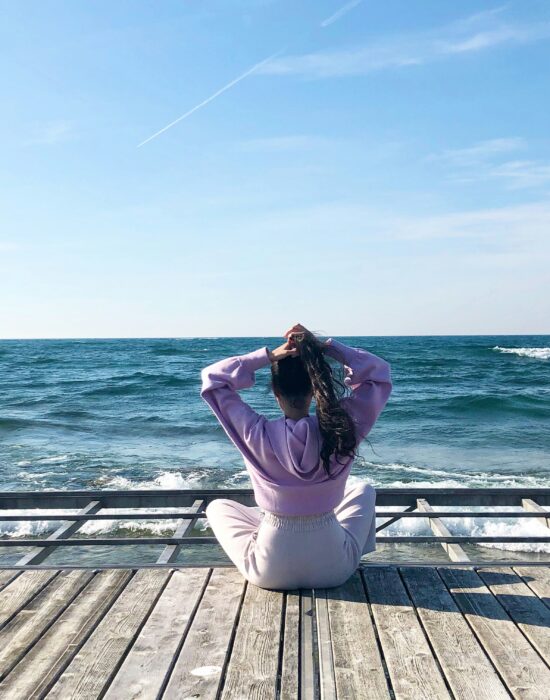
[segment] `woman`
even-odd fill
[[[245,578],[257,586],[278,590],[338,586],[347,580],[358,566],[362,555],[375,550],[375,489],[366,484],[345,487],[359,442],[369,433],[391,392],[390,366],[384,360],[364,350],[349,347],[331,338],[323,342],[298,323],[285,333],[286,342],[272,351],[264,347],[249,353],[219,361],[202,370],[202,395],[243,457],[253,485],[257,507],[249,507],[227,499],[217,499],[208,504],[206,511],[209,524],[223,548]],[[272,389],[284,416],[276,420],[267,420],[242,400],[237,390],[253,387],[255,370],[271,365]],[[344,384],[352,391],[350,396],[338,398],[338,388],[344,388],[335,378],[324,354],[344,364]],[[316,405],[316,415],[308,415],[312,398]]]

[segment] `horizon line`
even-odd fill
[[[0,342],[50,341],[77,341],[98,340],[102,341],[125,340],[192,340],[196,339],[213,340],[226,340],[252,338],[280,339],[284,336],[270,335],[190,335],[172,336],[69,336],[35,337],[0,337]],[[366,335],[349,333],[317,334],[321,337],[379,338],[419,338],[423,337],[444,338],[477,337],[509,337],[550,336],[550,332],[506,333],[429,333],[407,334],[370,334]]]

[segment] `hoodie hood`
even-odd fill
[[[321,439],[317,417],[313,415],[296,420],[284,417],[270,422],[266,425],[273,451],[282,465],[288,472],[305,481],[315,480],[322,476],[326,476],[320,459]]]

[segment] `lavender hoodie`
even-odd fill
[[[252,483],[257,504],[264,510],[287,515],[309,515],[330,511],[341,502],[353,459],[339,457],[340,464],[331,456],[331,479],[327,474],[320,459],[321,439],[316,414],[296,420],[284,417],[271,421],[256,412],[239,397],[238,390],[253,387],[255,380],[255,371],[270,364],[268,348],[264,347],[247,354],[228,358],[208,366],[201,371],[202,384],[201,395],[211,408],[229,437],[242,455]],[[391,392],[390,366],[386,361],[367,351],[349,347],[331,338],[327,341],[326,354],[343,363],[345,374],[344,382],[351,390],[351,395],[341,399],[341,403],[355,423],[358,442],[368,434],[385,405]]]

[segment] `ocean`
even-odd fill
[[[200,369],[224,357],[245,353],[263,346],[276,347],[281,338],[235,338],[127,339],[101,340],[0,340],[0,490],[178,488],[248,488],[250,483],[241,458],[200,396]],[[342,342],[372,351],[391,362],[394,388],[387,406],[359,453],[350,478],[365,480],[377,487],[550,487],[550,336],[338,337]],[[447,523],[454,533],[503,534],[547,534],[544,527],[534,522],[516,520],[509,523],[459,520]],[[269,418],[279,417],[280,411],[269,389],[269,368],[258,371],[254,388],[241,392],[244,399]],[[0,536],[43,535],[50,523],[11,523],[1,525]],[[425,521],[407,520],[388,528],[384,534],[430,534]],[[511,552],[538,554],[550,551],[544,544],[497,546],[508,557]],[[124,530],[169,532],[173,523],[137,523],[126,523]],[[120,534],[121,528],[114,520],[84,526],[82,534],[105,532]],[[424,548],[439,555],[440,546]]]

